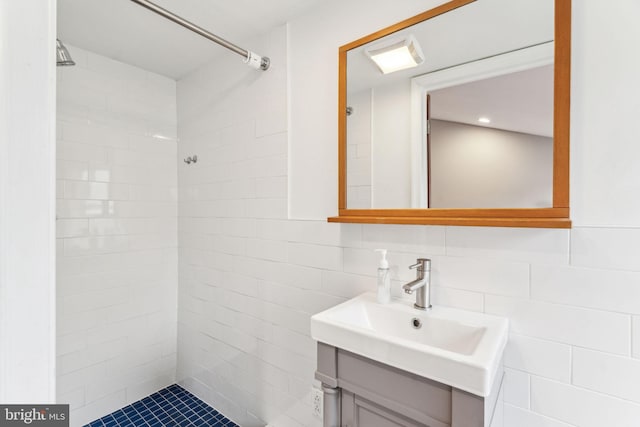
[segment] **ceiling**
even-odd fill
[[[437,119],[549,137],[553,137],[553,93],[554,69],[552,64],[522,71],[448,87],[430,92],[431,98],[431,117]],[[483,125],[477,121],[481,117],[489,118],[492,123]]]
[[[128,0],[58,0],[58,37],[65,43],[91,51],[178,80],[225,51],[229,55],[236,55],[220,46]],[[316,0],[152,0],[158,5],[247,50],[252,47],[243,45],[244,40],[260,35],[300,14],[322,1]],[[256,52],[263,55],[268,53]]]

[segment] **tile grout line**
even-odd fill
[[[151,421],[158,420],[156,421],[162,425],[164,424],[162,421],[154,411],[150,408],[149,408],[145,402],[143,402],[144,399],[141,400],[137,402],[139,402],[148,410],[151,416],[150,418],[152,418]],[[148,421],[146,416],[142,416],[145,421]],[[161,410],[168,416],[164,410],[160,407]],[[149,399],[150,397],[155,404],[155,402],[150,396]],[[135,407],[133,408],[137,411]],[[136,401],[134,404],[137,403]]]
[[[218,415],[222,417],[222,420],[216,419],[216,423],[220,423],[223,422],[228,425],[228,424],[233,422],[217,410],[214,408],[206,404],[205,402],[198,398],[187,390],[180,386],[176,385],[177,388],[179,388],[180,392],[185,395],[192,403],[204,409],[208,412],[208,415],[212,415],[214,418],[214,420]],[[188,405],[192,412],[200,419],[206,422],[206,420],[195,411],[192,407]],[[180,399],[180,397],[171,390],[168,390],[173,393]],[[215,412],[215,415],[212,413]]]
[[[189,405],[179,396],[171,390],[170,391],[168,387],[169,393],[171,393],[177,399],[182,403],[184,403],[187,407],[188,411],[193,412],[198,419],[206,422],[197,412],[193,410],[193,408]],[[173,402],[170,402],[182,416],[184,416],[187,420],[191,422],[191,419],[181,412]],[[187,396],[191,399],[194,404],[197,404],[197,401],[194,400]],[[186,394],[184,391],[181,393]]]

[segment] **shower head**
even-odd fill
[[[56,39],[56,52],[57,66],[72,66],[76,64],[72,59],[67,49],[59,39]]]

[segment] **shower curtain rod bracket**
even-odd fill
[[[252,68],[256,69],[267,70],[270,65],[270,59],[267,57],[263,57],[251,51],[247,51],[247,56],[244,62]]]

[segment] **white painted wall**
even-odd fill
[[[57,151],[58,195],[57,211],[58,275],[58,318],[57,341],[58,401],[71,404],[71,426],[81,426],[175,382],[177,301],[177,205],[176,84],[173,80],[67,45],[77,66],[58,68]]]
[[[539,208],[552,207],[553,171],[553,142],[551,138],[453,122],[431,119],[431,208]]]
[[[579,225],[637,227],[639,223],[640,198],[634,196],[640,188],[637,165],[635,160],[638,156],[637,132],[634,128],[623,124],[634,123],[640,112],[640,105],[627,89],[635,84],[640,67],[640,57],[629,54],[640,39],[640,32],[633,22],[633,16],[640,11],[640,3],[624,0],[613,11],[606,7],[606,2],[592,0],[574,5],[572,92],[572,168],[571,203],[574,221]],[[598,24],[607,29],[607,35],[597,30]],[[594,52],[607,48],[600,55]]]
[[[0,4],[0,108],[0,403],[55,402],[55,161],[55,41],[56,15],[55,0],[2,0]]]

